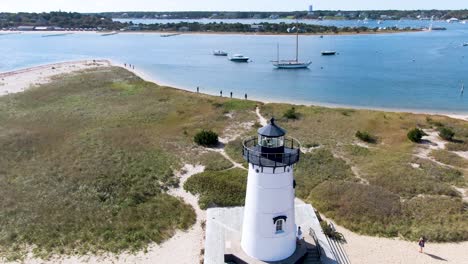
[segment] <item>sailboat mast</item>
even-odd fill
[[[277,43],[277,61],[279,64],[279,43]]]
[[[296,32],[297,30],[296,39],[296,62],[300,61],[298,59],[299,55],[298,57],[299,44],[298,39],[299,41],[299,28],[297,25]]]

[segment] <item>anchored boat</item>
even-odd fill
[[[320,53],[324,56],[329,56],[336,55],[337,52],[335,51],[323,51]]]
[[[312,62],[311,61],[305,62],[300,62],[299,59],[299,52],[298,54],[299,46],[299,28],[296,28],[296,56],[295,60],[280,60],[279,57],[279,45],[278,43],[277,50],[277,59],[276,61],[272,61],[274,67],[278,68],[279,69],[301,69],[308,68]],[[293,27],[294,31],[295,27]]]
[[[216,56],[226,56],[229,54],[226,52],[221,50],[217,50],[213,52],[213,55]]]
[[[229,58],[230,61],[237,62],[247,62],[249,61],[249,57],[244,56],[240,54],[236,54],[230,57]]]

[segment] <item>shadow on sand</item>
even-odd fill
[[[441,257],[431,254],[427,253],[423,253],[429,256],[434,259],[442,261],[446,261],[448,260]]]

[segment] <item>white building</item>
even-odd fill
[[[285,137],[286,131],[275,124],[275,120],[271,119],[270,124],[258,130],[258,135],[244,140],[243,145],[243,157],[249,163],[245,207],[211,208],[207,210],[206,232],[203,264],[238,263],[258,264],[277,263],[289,264],[304,263],[339,264],[336,254],[323,231],[317,216],[312,206],[295,200],[295,190],[296,184],[293,173],[294,165],[299,161],[300,153],[300,144],[297,140]],[[302,235],[298,237],[297,229],[301,227]]]
[[[313,9],[313,5],[309,5],[308,14],[309,15],[313,15],[314,11]]]
[[[276,125],[272,117],[270,124],[258,130],[258,136],[245,142],[244,156],[249,165],[241,244],[243,251],[253,258],[264,261],[280,261],[289,257],[296,251],[296,230],[294,206],[295,192],[295,183],[293,175],[293,165],[299,161],[300,145],[296,140],[285,138],[285,131]]]

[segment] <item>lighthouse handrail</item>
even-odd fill
[[[297,139],[290,137],[285,137],[283,143],[285,151],[281,153],[265,153],[260,151],[258,143],[258,137],[253,136],[248,138],[243,141],[243,156],[246,161],[253,164],[265,167],[278,167],[291,165],[298,162],[300,154],[300,150],[301,144]]]

